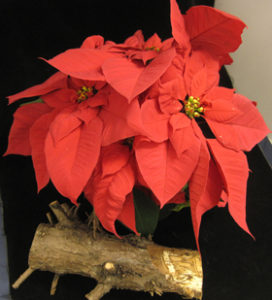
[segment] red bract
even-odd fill
[[[78,49],[70,49],[47,61],[59,71],[43,83],[9,97],[9,104],[21,98],[40,96],[43,103],[33,103],[22,106],[16,111],[9,138],[8,154],[32,155],[39,191],[51,180],[60,193],[75,203],[82,192],[94,207],[95,212],[105,229],[118,235],[114,223],[118,220],[137,234],[135,216],[133,195],[138,191],[144,190],[152,205],[147,212],[156,211],[154,219],[158,217],[158,206],[162,207],[168,203],[181,203],[185,201],[183,188],[188,182],[193,225],[197,243],[202,215],[216,205],[220,205],[220,198],[223,194],[224,206],[228,204],[229,212],[238,225],[250,234],[246,221],[246,186],[248,175],[248,166],[244,151],[249,151],[270,132],[252,101],[230,89],[219,87],[219,71],[222,65],[232,61],[229,54],[239,47],[245,24],[237,18],[210,7],[201,6],[190,8],[183,17],[175,0],[170,0],[171,8],[170,15],[173,37],[162,42],[156,33],[145,42],[141,29],[120,44],[109,41],[105,42],[103,37],[98,35],[88,37]]]
[[[199,153],[199,147],[200,143],[195,139],[191,144],[190,147],[178,155],[177,154],[170,141],[166,141],[161,143],[155,143],[148,139],[141,137],[135,139],[134,147],[137,163],[140,171],[148,187],[150,188],[157,198],[161,207],[162,207],[182,189],[188,181],[196,165]]]
[[[242,41],[241,36],[243,30],[246,26],[241,20],[236,17],[208,6],[198,6],[190,8],[184,16],[180,13],[179,8],[175,0],[170,0],[171,6],[171,17],[172,33],[174,38],[183,52],[189,54],[191,50],[204,50],[208,52],[219,60],[221,65],[231,63],[232,60],[228,53],[235,51],[238,48]]]
[[[92,203],[95,212],[104,228],[113,233],[118,235],[115,228],[115,221],[118,219],[131,229],[136,232],[135,219],[130,220],[133,215],[132,190],[136,179],[135,175],[133,158],[127,146],[116,143],[102,148],[100,162],[94,174],[84,189],[84,193],[87,199]]]
[[[97,116],[87,123],[82,122],[72,129],[69,133],[58,140],[56,140],[52,132],[52,131],[48,133],[45,141],[45,153],[47,166],[50,177],[56,187],[61,194],[75,202],[83,190],[97,162],[99,155],[101,142],[102,122]]]
[[[52,110],[51,112],[43,115],[38,119],[35,122],[26,132],[29,136],[28,138],[30,142],[32,159],[36,177],[38,192],[44,187],[48,184],[50,178],[46,162],[45,151],[45,140],[49,131],[50,126],[56,116],[57,116],[58,112],[57,110]]]
[[[107,146],[120,140],[135,136],[139,132],[132,127],[134,126],[129,126],[130,119],[138,118],[140,115],[140,108],[139,103],[137,98],[133,99],[129,104],[127,99],[122,96],[112,89],[110,89],[108,96],[108,103],[100,113],[100,117],[103,121],[104,126],[102,144],[103,146]]]
[[[248,169],[246,157],[241,150],[248,151],[268,134],[269,130],[255,106],[251,101],[242,96],[235,94],[233,90],[215,86],[208,88],[206,83],[207,71],[204,66],[195,76],[190,72],[191,76],[187,81],[187,91],[196,93],[199,97],[192,97],[197,109],[203,106],[204,110],[199,114],[193,107],[191,112],[187,112],[192,119],[196,111],[195,120],[199,117],[204,118],[209,125],[217,140],[207,139],[209,150],[205,145],[205,140],[196,122],[191,123],[197,135],[201,138],[203,147],[197,167],[190,181],[189,189],[192,215],[196,238],[198,241],[198,235],[202,214],[219,203],[221,192],[225,191],[227,195],[227,201],[229,210],[237,224],[247,232],[250,233],[246,222],[246,186],[248,175]],[[216,162],[216,167],[210,158],[210,154]],[[200,71],[204,76],[197,78]],[[186,106],[191,108],[194,103]]]
[[[172,39],[162,42],[160,41],[159,37],[155,35],[145,42],[139,30],[135,35],[126,40],[124,44],[116,44],[112,42],[108,42],[104,44],[103,38],[99,36],[93,36],[86,39],[80,48],[68,50],[47,61],[50,64],[62,72],[73,77],[86,80],[107,81],[113,88],[130,101],[135,97],[148,88],[159,79],[162,74],[166,71],[175,55],[175,49],[172,45]]]
[[[217,190],[218,189],[222,190],[222,185],[219,176],[216,176],[216,169],[214,168],[214,164],[212,165],[214,173],[210,171],[210,165],[213,163],[210,163],[211,157],[203,135],[201,133],[199,128],[196,129],[197,134],[201,141],[201,146],[199,154],[199,158],[195,169],[189,181],[189,186],[191,214],[193,226],[194,231],[197,245],[199,248],[198,242],[198,238],[201,220],[202,216],[205,212],[213,207],[219,202],[218,193],[212,194],[207,194],[208,188]],[[210,174],[210,183],[208,187],[208,180]],[[213,186],[213,179],[215,183]],[[191,124],[194,125],[194,122]]]
[[[101,148],[101,155],[97,166],[93,175],[84,189],[84,195],[93,206],[95,212],[102,224],[104,228],[118,236],[115,227],[115,221],[118,220],[137,234],[135,219],[135,213],[132,190],[135,185],[138,187],[143,186],[149,190],[151,187],[144,180],[138,168],[140,160],[145,160],[146,165],[152,167],[152,162],[148,163],[150,159],[154,160],[154,155],[156,158],[156,153],[144,153],[144,145],[143,137],[138,136],[133,140],[127,139]],[[157,174],[160,179],[160,184],[173,185],[175,190],[174,193],[171,188],[161,186],[161,192],[165,194],[164,198],[168,197],[164,204],[155,195],[149,193],[155,203],[162,206],[166,203],[185,203],[185,196],[181,189],[186,183],[186,170],[182,170],[182,166],[186,166],[186,161],[182,163],[181,168],[173,164],[179,162],[174,153],[169,156],[168,163],[164,166],[166,171],[165,176],[172,177],[171,180],[167,180],[163,178],[164,170],[156,170],[164,160],[164,155],[159,157],[159,160],[151,171],[151,176]],[[188,158],[187,161],[194,161],[194,158]],[[166,145],[162,144],[157,147],[163,148]],[[139,149],[135,156],[134,149]],[[147,157],[140,157],[143,153]],[[177,178],[172,178],[173,173]],[[155,151],[159,150],[154,147]]]
[[[29,129],[35,122],[37,120],[44,114],[46,114],[51,111],[50,107],[44,104],[40,103],[35,103],[23,106],[18,109],[17,110],[14,115],[14,119],[9,136],[8,148],[5,155],[10,154],[31,155],[31,146],[29,140]]]
[[[145,131],[148,136],[155,141],[161,141],[170,138],[173,142],[176,137],[170,135],[168,128],[169,121],[174,134],[179,127],[186,127],[189,121],[183,114],[187,115],[192,121],[195,118],[197,120],[205,119],[218,141],[225,146],[231,149],[249,151],[270,132],[262,117],[253,103],[245,97],[234,93],[234,90],[217,86],[219,79],[218,71],[219,67],[218,62],[214,60],[206,53],[195,51],[191,56],[186,59],[186,64],[184,70],[183,80],[174,80],[164,81],[169,72],[176,73],[178,78],[179,70],[169,69],[161,79],[159,86],[159,92],[156,99],[149,99],[141,106],[142,116],[141,121]]]
[[[228,197],[228,205],[229,211],[232,216],[238,225],[244,230],[250,234],[246,221],[246,194],[248,174],[249,170],[247,160],[245,154],[241,151],[237,151],[231,150],[221,146],[216,140],[208,140],[208,145],[217,165],[220,172],[223,184]]]
[[[241,185],[239,194],[233,195],[232,191],[228,190],[227,184],[233,186],[234,181],[239,182],[238,178],[233,176],[234,172],[228,172],[227,165],[241,166],[235,173],[245,184],[247,181],[248,171],[245,158],[242,150],[248,151],[268,134],[269,130],[255,106],[251,101],[239,95],[235,94],[233,90],[217,86],[219,77],[218,72],[220,64],[205,52],[196,51],[187,57],[182,79],[179,77],[180,69],[170,67],[156,84],[157,93],[151,87],[150,92],[145,94],[145,100],[141,106],[141,116],[133,120],[138,128],[148,139],[143,139],[143,149],[136,143],[134,147],[139,168],[144,180],[157,197],[161,205],[165,205],[169,198],[179,191],[186,180],[190,183],[190,196],[192,215],[196,238],[197,238],[202,214],[219,203],[221,192],[225,190],[228,195],[229,210],[236,222],[249,233],[245,219],[245,202],[246,192],[245,185]],[[201,131],[203,120],[207,122],[218,141],[206,139]],[[234,209],[231,203],[239,203]],[[225,158],[227,154],[229,158],[228,164]],[[232,188],[237,191],[237,187]],[[212,182],[216,183],[214,187]],[[217,162],[216,166],[213,161]]]
[[[217,108],[216,115],[210,115],[210,113],[207,109],[207,116],[206,120],[212,130],[218,141],[226,147],[231,149],[249,151],[269,133],[270,133],[270,129],[266,125],[261,115],[253,102],[244,96],[237,94],[233,94],[229,103],[223,103],[222,106]],[[226,119],[228,112],[221,113],[227,106],[229,110],[231,106],[237,113]],[[224,117],[226,118],[223,122],[221,121]],[[222,114],[222,117],[219,115]]]
[[[205,139],[195,122],[193,124],[196,132],[202,142],[198,164],[189,181],[190,201],[193,225],[198,248],[198,238],[202,215],[207,211],[217,205],[219,206],[223,206],[220,201],[223,193],[224,196],[224,207],[228,202],[228,208],[231,215],[238,225],[244,230],[251,235],[246,222],[246,185],[249,171],[246,156],[242,151],[236,151],[226,148],[214,139]]]
[[[170,65],[176,53],[174,48],[171,48],[161,53],[155,58],[147,65],[129,60],[125,57],[118,57],[108,60],[103,64],[102,69],[108,83],[117,91],[124,96],[130,101],[148,88],[160,78]]]
[[[49,60],[44,60],[48,63],[65,74],[69,75],[73,77],[82,79],[87,80],[95,80],[106,81],[101,69],[101,66],[107,58],[114,57],[113,55],[106,50],[96,49],[82,48],[80,49],[74,49],[68,50]]]
[[[246,222],[246,185],[249,171],[246,156],[242,151],[235,151],[224,147],[216,139],[205,139],[199,127],[197,127],[196,122],[192,122],[193,125],[198,136],[202,142],[198,164],[189,181],[190,200],[193,225],[197,244],[198,246],[198,238],[202,215],[207,211],[216,205],[221,206],[220,198],[224,193],[224,207],[228,202],[228,208],[231,215],[238,225],[244,230],[251,235]]]
[[[43,83],[29,88],[23,91],[8,97],[9,102],[10,104],[14,102],[19,99],[36,96],[39,95],[43,95],[60,88],[66,88],[67,86],[66,75],[60,72],[57,72]]]
[[[234,93],[234,90],[217,86],[218,76],[216,65],[209,60],[205,59],[196,51],[192,56],[188,58],[184,73],[185,89],[185,94],[190,96],[183,101],[185,108],[185,113],[191,118],[202,118],[206,120],[217,140],[223,145],[228,148],[238,150],[250,151],[254,145],[262,140],[270,131],[266,125],[261,115],[253,103],[245,97]]]
[[[44,83],[10,97],[11,101],[21,98],[38,95],[41,96],[44,103],[37,103],[25,105],[19,108],[14,116],[14,122],[11,130],[8,148],[6,154],[17,154],[32,155],[35,172],[39,191],[48,183],[49,177],[60,193],[74,202],[75,202],[89,179],[98,160],[101,145],[103,125],[102,121],[99,117],[100,107],[107,104],[107,88],[104,83],[88,81],[84,81],[67,77],[58,72]]]
[[[162,42],[158,35],[156,33],[152,36],[145,42],[142,30],[137,30],[132,37],[127,38],[123,44],[113,44],[110,48],[111,51],[117,52],[121,53],[132,60],[139,60],[145,64],[156,57],[162,52],[172,47],[173,42],[173,38],[168,39]]]

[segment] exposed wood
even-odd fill
[[[173,292],[191,298],[201,298],[202,284],[202,270],[200,257],[197,251],[164,247],[155,244],[149,240],[133,236],[126,237],[121,240],[104,232],[97,233],[95,240],[91,230],[85,225],[73,220],[66,215],[65,211],[57,201],[50,205],[59,222],[55,224],[40,224],[37,230],[30,250],[28,263],[31,270],[52,271],[55,275],[51,290],[55,290],[59,275],[70,274],[76,274],[96,279],[98,283],[95,289],[85,296],[89,300],[98,300],[113,288],[147,292],[160,295],[165,292]]]
[[[112,286],[104,283],[105,284],[99,284],[89,293],[84,296],[89,300],[98,300],[100,299],[112,289]]]
[[[16,289],[19,288],[20,285],[36,270],[34,269],[33,269],[30,267],[20,275],[18,279],[12,284],[12,288]]]
[[[52,215],[49,211],[47,214],[46,212],[46,216],[49,222],[49,223],[53,225],[54,223]]]
[[[54,295],[56,291],[57,286],[60,276],[56,274],[55,274],[53,278],[50,291],[50,295]]]

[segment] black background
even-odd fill
[[[86,37],[95,34],[103,35],[105,39],[121,42],[138,29],[142,29],[146,38],[157,32],[162,39],[170,37],[169,0],[141,0],[111,1],[107,0],[45,1],[29,1],[1,0],[0,12],[1,50],[0,146],[1,154],[6,150],[8,133],[12,120],[12,112],[17,108],[16,104],[7,107],[5,97],[33,85],[40,83],[50,76],[55,70],[37,57],[50,58],[67,49],[78,47]],[[272,196],[271,191],[272,173],[259,145],[247,154],[251,171],[248,186],[247,210],[249,227],[256,239],[255,241],[238,227],[232,219],[226,208],[215,208],[204,215],[200,233],[200,245],[202,253],[204,275],[203,300],[225,300],[230,299],[267,300],[272,298],[272,219]],[[10,281],[14,282],[27,267],[27,255],[37,225],[41,222],[46,222],[45,214],[48,210],[48,202],[61,198],[50,184],[37,195],[31,158],[11,155],[0,159],[0,184],[4,210],[4,223],[8,244],[8,250]],[[36,271],[17,291],[11,290],[12,300],[55,300],[84,299],[84,295],[94,287],[95,282],[91,279],[68,275],[62,277],[55,296],[49,296],[50,285],[54,274]],[[188,209],[161,222],[155,234],[155,242],[170,246],[196,248]],[[148,294],[113,290],[102,299],[181,299],[173,293],[152,297]],[[202,4],[213,5],[213,1],[183,1],[178,1],[184,12],[191,5]],[[222,85],[231,86],[226,72],[222,70]],[[267,151],[272,151],[269,146]]]

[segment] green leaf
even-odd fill
[[[171,203],[164,206],[160,211],[159,221],[160,221],[168,217],[174,212],[178,212],[182,210],[183,208],[190,207],[190,205],[189,201],[185,201],[187,202],[181,204],[177,204]]]
[[[181,211],[183,208],[190,207],[190,203],[189,201],[185,201],[187,202],[175,205],[175,206],[173,209],[172,207],[172,211],[177,212]]]
[[[156,228],[159,219],[159,215],[160,211],[159,206],[155,204],[155,202],[151,199],[149,190],[143,190],[145,189],[134,188],[133,191],[135,211],[136,227],[137,231],[142,234],[146,236],[150,235],[148,234],[153,234]]]
[[[30,104],[39,103],[43,103],[43,102],[42,98],[37,98],[39,99],[36,99],[32,101],[26,102],[20,105],[20,107]]]
[[[185,185],[182,189],[182,191],[186,191],[189,187],[188,183],[186,184]]]

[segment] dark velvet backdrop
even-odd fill
[[[156,31],[163,40],[171,35],[169,15],[169,0],[139,0],[119,1],[99,0],[55,1],[51,0],[29,1],[6,0],[1,2],[0,23],[2,32],[1,81],[0,124],[0,148],[1,154],[6,150],[8,131],[12,121],[12,112],[16,109],[16,105],[7,106],[4,97],[41,82],[50,76],[55,71],[38,57],[50,58],[69,48],[78,47],[86,36],[99,34],[108,39],[120,42],[141,28],[147,38]],[[200,235],[200,245],[202,252],[204,275],[204,300],[225,300],[229,299],[266,300],[271,299],[272,261],[272,228],[271,213],[272,209],[271,194],[272,173],[261,147],[257,146],[248,155],[251,172],[249,180],[247,209],[249,226],[257,241],[254,241],[236,225],[225,208],[215,208],[204,215]],[[8,243],[8,250],[10,279],[12,283],[27,267],[27,255],[37,225],[41,222],[46,222],[45,214],[48,210],[48,202],[61,198],[50,184],[37,195],[31,158],[11,155],[0,159],[0,183],[2,198],[4,205],[4,222]],[[90,279],[68,275],[61,278],[55,297],[48,296],[53,274],[42,272],[35,272],[17,291],[11,290],[12,300],[55,300],[84,299],[84,294],[90,290],[96,283]],[[187,209],[161,222],[155,236],[156,241],[165,245],[194,248],[195,246],[189,212]],[[112,291],[102,299],[151,299],[148,294],[123,291]],[[202,4],[213,5],[213,1],[182,0],[178,2],[184,11],[191,5]],[[161,297],[155,295],[152,299],[181,299],[175,294],[166,294]],[[222,84],[227,86],[231,84],[225,70],[222,70]],[[265,140],[266,152],[271,152],[271,147]]]

